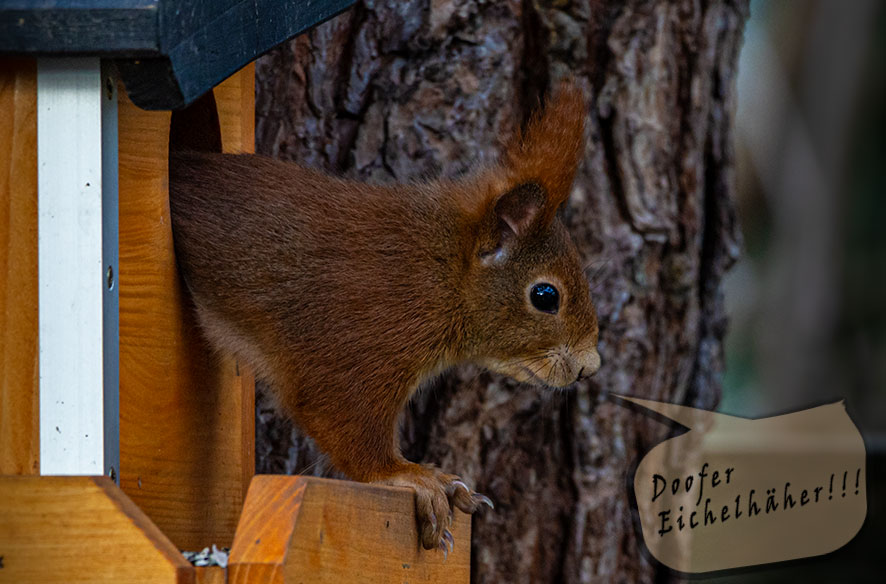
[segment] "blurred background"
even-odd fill
[[[750,417],[767,416],[845,398],[850,415],[862,431],[868,451],[868,518],[858,537],[843,549],[823,557],[720,577],[716,581],[771,582],[799,579],[808,582],[881,582],[886,565],[882,541],[886,541],[884,472],[886,468],[886,106],[886,3],[879,0],[753,0],[739,67],[737,128],[739,214],[745,242],[744,256],[727,276],[726,289],[730,325],[727,341],[727,371],[720,411]]]

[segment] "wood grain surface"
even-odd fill
[[[427,551],[420,547],[416,525],[413,493],[410,489],[387,487],[312,477],[269,475],[257,475],[252,482],[231,553],[228,570],[228,582],[232,584],[267,582],[284,583],[308,582],[337,584],[401,582],[468,583],[470,578],[470,517],[456,510],[452,530],[455,541],[454,550],[445,557],[442,551]]]
[[[39,472],[39,422],[38,375],[37,170],[36,61],[32,59],[13,60],[4,58],[0,63],[0,187],[0,308],[0,474],[35,474]]]
[[[227,581],[227,573],[226,569],[219,566],[209,566],[205,567],[195,567],[196,577],[196,584],[225,584]]]
[[[191,583],[195,581],[193,568],[148,517],[106,477],[64,477],[2,476],[0,480],[0,554],[3,558],[0,582],[66,582]]]
[[[228,78],[214,89],[214,93],[218,111],[223,146],[224,152],[237,153],[244,152],[248,153],[254,152],[255,144],[255,84],[254,63],[250,63],[236,74]]]
[[[120,223],[121,487],[181,549],[198,550],[212,544],[230,546],[248,483],[254,468],[254,383],[250,373],[231,360],[212,353],[197,330],[191,306],[176,267],[168,201],[168,178],[169,112],[147,112],[132,105],[121,88],[119,105]],[[251,118],[251,96],[246,101],[240,80],[232,79],[218,93],[226,104],[223,125],[242,127],[241,113]],[[228,87],[234,88],[236,96],[228,96]],[[236,74],[251,77],[251,70]]]

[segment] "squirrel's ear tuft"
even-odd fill
[[[541,219],[546,222],[553,220],[557,210],[568,197],[578,165],[584,152],[584,124],[586,109],[584,93],[572,80],[562,82],[543,108],[534,114],[525,128],[508,143],[502,161],[510,184],[536,183],[540,186],[546,198]]]

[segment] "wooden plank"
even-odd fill
[[[196,584],[225,584],[227,581],[227,576],[226,569],[219,566],[210,566],[206,567],[196,567]]]
[[[169,112],[148,112],[135,107],[122,90],[119,107],[120,219],[121,487],[181,549],[198,550],[212,544],[230,546],[245,495],[247,480],[254,471],[254,383],[251,375],[230,359],[221,359],[206,346],[197,328],[193,312],[176,268],[168,202],[168,149],[170,116]]]
[[[232,153],[253,153],[255,148],[255,68],[254,63],[250,63],[238,72],[217,86],[214,91],[218,112],[224,152]]]
[[[36,61],[31,59],[0,60],[0,151],[3,155],[0,165],[0,280],[0,400],[0,474],[35,474],[39,472],[38,366],[37,177],[37,138]]]
[[[414,509],[414,493],[409,489],[397,488],[315,478],[264,475],[255,477],[250,488],[232,549],[228,569],[228,582],[232,584],[306,582],[331,584],[401,582],[468,583],[470,578],[470,517],[456,510],[452,530],[455,541],[454,551],[445,558],[443,552],[422,550],[419,542]]]
[[[254,63],[250,63],[222,83],[213,90],[217,108],[223,151],[229,153],[253,153],[255,148],[255,80]],[[241,436],[241,450],[240,455],[242,475],[242,491],[244,499],[255,472],[255,384],[252,372],[243,364],[239,364],[239,370],[243,380],[240,390],[241,395],[240,402],[241,409],[239,421]]]
[[[4,557],[0,579],[10,582],[101,582],[192,583],[195,579],[194,570],[175,547],[135,504],[129,499],[107,477],[18,477],[0,476],[0,551]]]

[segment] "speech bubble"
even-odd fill
[[[677,405],[623,396],[615,396],[659,414],[687,427],[689,431],[658,444],[641,460],[634,477],[634,490],[645,544],[653,556],[664,565],[683,573],[701,573],[816,556],[834,551],[849,542],[861,528],[867,512],[865,449],[861,434],[848,415],[843,401],[792,413],[759,419],[748,419]]]

